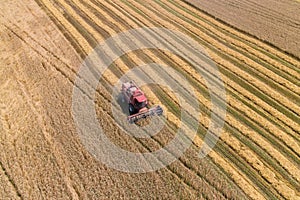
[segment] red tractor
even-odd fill
[[[151,108],[149,108],[148,103],[148,101],[144,93],[137,86],[133,81],[129,81],[122,84],[121,92],[122,94],[122,101],[127,103],[128,104],[129,114],[128,118],[129,123],[133,123],[143,118],[145,118],[149,116],[158,115],[158,116],[162,115],[163,111],[162,107],[158,105]]]

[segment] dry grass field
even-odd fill
[[[112,1],[88,0],[1,0],[0,5],[0,95],[0,199],[292,199],[300,199],[300,40],[299,2],[291,0],[283,0],[276,4],[270,0],[262,5],[255,1],[221,1],[141,0],[118,0]],[[210,97],[204,80],[193,72],[193,67],[184,59],[171,53],[153,49],[147,49],[130,52],[116,60],[103,76],[102,82],[96,92],[96,111],[99,123],[106,132],[107,136],[117,145],[132,152],[148,152],[161,148],[171,140],[177,128],[180,115],[177,99],[165,88],[150,86],[143,87],[152,103],[161,103],[167,110],[168,116],[166,125],[160,133],[148,139],[142,139],[131,137],[118,128],[113,119],[110,103],[112,85],[126,72],[136,66],[146,63],[156,63],[171,66],[183,75],[193,86],[201,108],[201,116],[197,136],[184,155],[170,165],[154,172],[142,173],[125,173],[110,168],[93,157],[85,148],[79,138],[72,115],[72,95],[75,79],[82,62],[97,45],[111,36],[137,27],[162,27],[181,32],[192,38],[204,47],[219,69],[226,88],[227,113],[221,139],[205,159],[198,159],[198,153],[209,125],[210,111]],[[167,36],[161,40],[169,41]]]
[[[300,24],[299,5],[299,1],[295,0],[267,0],[263,1],[257,0],[246,1],[228,0],[216,0],[208,1],[200,0],[194,1],[185,1],[199,8],[217,18],[245,32],[249,33],[262,40],[270,44],[272,44],[280,48],[293,55],[300,56],[300,29],[299,31]]]

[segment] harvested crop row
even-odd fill
[[[234,168],[230,168],[227,164],[225,168],[229,169],[228,170],[228,171],[232,171],[233,169]],[[243,182],[243,180],[239,178],[238,182]],[[220,159],[220,158],[219,157],[219,159]],[[224,167],[224,166],[223,165],[223,167]],[[242,183],[242,185],[243,185],[243,184]],[[254,191],[253,190],[253,192],[254,192]]]
[[[36,53],[28,54],[31,50],[30,46],[26,44],[28,38],[20,30],[16,29],[12,33],[9,28],[5,31],[11,36],[13,42],[7,51],[16,53],[15,57],[11,57],[10,61],[6,61],[7,69],[9,70],[5,78],[10,82],[10,87],[3,90],[3,103],[5,103],[8,109],[6,114],[9,120],[14,121],[3,134],[3,136],[12,136],[13,132],[14,138],[8,138],[7,143],[3,143],[2,149],[4,146],[2,157],[5,164],[12,175],[11,179],[18,187],[20,197],[25,198],[29,198],[30,191],[37,191],[43,187],[42,185],[39,189],[37,185],[44,181],[47,182],[46,177],[33,176],[31,181],[30,176],[36,172],[34,170],[22,171],[23,167],[28,167],[27,163],[31,161],[32,167],[41,167],[44,171],[47,174],[52,172],[51,166],[43,166],[36,157],[44,158],[45,154],[47,158],[53,159],[53,167],[57,169],[56,174],[52,176],[54,184],[60,178],[59,182],[65,184],[57,184],[57,189],[65,190],[66,194],[75,198],[77,197],[73,195],[72,188],[68,183],[68,178],[62,172],[62,163],[57,151],[53,150],[49,153],[50,149],[56,146],[51,140],[51,135],[47,132],[46,132],[39,104],[40,100],[39,95],[35,95],[29,94],[31,91],[36,90],[37,82],[22,76],[29,72],[24,72],[24,66],[31,66],[32,70],[37,62],[31,56],[35,57]],[[30,149],[35,147],[35,140],[39,141],[39,144],[46,147],[40,151],[35,152]],[[26,148],[26,143],[23,147],[22,139],[28,137],[26,141],[30,148]],[[53,192],[53,185],[49,183],[49,195]],[[16,91],[14,98],[11,99],[9,95],[12,91]],[[31,195],[32,198],[40,198],[37,193]],[[24,159],[27,156],[34,159],[32,161]],[[24,185],[20,184],[20,175],[23,179],[22,182]],[[25,53],[23,50],[26,46],[28,50]],[[12,145],[5,148],[11,141]],[[28,88],[27,84],[33,87],[32,88]],[[36,49],[42,49],[39,45]],[[27,155],[25,156],[18,157],[23,154]],[[40,134],[35,135],[35,131]],[[22,118],[19,116],[25,116]],[[35,181],[37,184],[33,184]]]
[[[286,143],[288,147],[293,148],[295,152],[299,152],[299,146],[295,142],[293,138],[292,138],[284,132],[279,129],[276,127],[271,123],[267,121],[265,121],[265,119],[256,114],[255,115],[259,117],[259,120],[255,118],[254,119],[252,115],[246,115],[249,117],[254,121],[257,121],[257,123],[262,123],[261,126],[265,126],[270,128],[266,129],[269,132],[271,129],[271,133],[277,136],[278,138],[282,138],[282,142]],[[190,70],[192,69],[186,69],[187,63],[180,61],[181,60],[176,60],[176,63],[178,63],[181,69],[182,68],[189,73],[189,75],[194,78],[205,87],[205,85],[203,81],[202,80],[200,81],[198,73],[194,73]],[[223,79],[227,84],[232,85],[232,87],[231,91],[234,92],[237,87],[234,83],[234,82],[229,79],[225,77]],[[244,90],[243,88],[238,88],[237,90],[241,92],[245,91]],[[169,53],[168,57],[173,58],[174,56],[170,54]],[[244,112],[240,112],[243,114],[244,114]],[[249,109],[248,107],[247,110]]]
[[[228,141],[228,143],[226,142],[227,144],[231,146],[233,144],[236,146],[234,147],[233,145],[232,148],[236,148],[238,146],[242,146],[240,145],[241,144],[237,145],[238,143],[237,141],[233,143],[232,140],[233,139],[228,139],[223,141]],[[278,160],[284,160],[280,163],[282,164],[285,165],[288,164],[284,162],[288,162],[289,164],[289,161],[284,158],[286,157],[281,156],[281,159]],[[297,170],[297,167],[295,170],[295,166],[294,168],[291,167],[293,167],[292,163],[290,166],[292,170],[293,168],[294,173],[291,174],[296,174]],[[258,169],[260,168],[254,167],[258,170],[263,174],[265,173],[261,172],[264,170],[262,169]],[[233,122],[229,124],[232,124],[235,128],[236,126],[235,121],[231,121]],[[261,137],[260,139],[263,141],[265,146],[268,142],[264,141]],[[273,156],[275,155],[273,154],[272,156],[276,158],[277,157],[279,156],[277,155]],[[251,158],[253,159],[255,156],[253,155],[249,157],[248,158],[252,157]],[[271,152],[274,152],[275,149],[271,150],[269,149]],[[249,161],[247,162],[253,163],[253,161]],[[243,128],[243,130],[247,130],[248,129],[244,129],[247,127]],[[236,119],[231,117],[230,119]],[[274,185],[278,185],[275,183],[274,181]],[[270,147],[269,143],[267,146]],[[237,122],[237,124],[241,124],[239,123]],[[246,154],[242,154],[245,156]],[[244,149],[245,151],[245,148],[241,148]],[[248,153],[246,153],[249,154],[249,150]],[[265,168],[264,171],[266,171]],[[283,178],[282,176],[281,179]],[[208,117],[207,115],[206,117]],[[260,141],[259,143],[261,143]],[[272,147],[270,148],[272,149]],[[278,151],[277,153],[279,153]],[[296,170],[296,172],[294,171]],[[266,176],[268,176],[267,174]],[[268,178],[270,178],[269,176]],[[227,134],[228,136],[228,133]],[[257,134],[256,135],[257,137]],[[223,135],[222,136],[223,138]]]
[[[73,34],[76,39],[80,44],[84,50],[85,52],[89,52],[91,49],[91,48],[86,40],[83,39],[81,35],[77,30],[75,27],[73,27],[71,23],[70,24],[68,20],[66,20],[62,13],[65,11],[61,10],[63,11],[60,11],[55,7],[53,5],[50,1],[46,0],[42,0],[43,3],[52,14],[53,12],[53,14],[60,23],[64,24],[65,28],[71,33]]]
[[[259,138],[257,140],[261,147],[263,147],[268,150],[271,154],[273,158],[276,158],[281,161],[280,162],[282,166],[289,166],[291,170],[291,174],[297,179],[297,174],[300,173],[298,169],[283,156],[275,149],[265,140],[260,137],[260,135],[256,134],[255,137],[252,133],[253,138]],[[163,63],[163,61],[162,60],[158,60],[156,56],[151,56],[151,52],[147,52],[147,50],[143,51],[149,56],[150,56],[155,63]],[[233,99],[235,98],[231,98],[227,100],[230,102],[234,101],[235,103],[233,104],[237,109],[243,107],[243,106],[238,103],[238,102]],[[235,120],[235,118],[229,115],[226,117],[230,117],[230,121],[232,126],[236,127],[236,124],[241,124]],[[199,98],[199,93],[195,93],[198,98],[198,100],[201,99],[201,102],[206,98],[202,97]],[[201,120],[200,120],[203,126],[204,125],[207,129],[208,127],[207,123],[206,122],[205,126]],[[231,142],[227,143],[227,144],[231,146],[232,144],[231,140],[227,140]],[[173,61],[176,63],[180,63],[180,61],[176,60]],[[204,118],[208,118],[208,116],[203,116]],[[233,144],[237,144],[237,142],[233,143]],[[204,104],[206,107],[208,106]],[[233,148],[237,148],[235,147],[233,146]],[[245,129],[245,128],[247,127],[242,128]],[[275,153],[275,154],[273,153],[274,151]],[[288,171],[290,170],[288,169],[287,169]],[[264,173],[262,172],[261,172],[262,174]],[[241,106],[236,106],[239,105]],[[279,159],[277,158],[280,157]]]
[[[286,121],[285,117],[283,117],[282,120]],[[291,120],[291,124],[294,124],[293,120],[292,122]],[[277,111],[275,116],[279,114],[278,113]],[[219,60],[221,60],[220,58]],[[218,64],[220,64],[219,62]],[[295,127],[297,127],[296,125]],[[230,64],[230,63],[229,62],[229,64]]]
[[[284,118],[285,117],[281,118],[284,119]],[[293,121],[292,123],[294,123]],[[295,127],[297,127],[296,125]],[[278,113],[278,112],[277,111],[277,113]],[[296,138],[297,138],[297,137],[296,136]]]
[[[103,106],[103,105],[102,104],[102,106]],[[122,140],[121,139],[121,141],[122,141]]]
[[[286,118],[285,116],[284,119]],[[287,120],[289,120],[288,118]],[[210,53],[210,52],[209,51],[209,53]],[[218,64],[219,64],[219,63],[218,62]],[[261,94],[262,96],[262,93]],[[266,96],[265,95],[265,97],[266,97]],[[270,98],[269,99],[270,101]],[[268,101],[267,100],[267,102],[268,102]],[[281,118],[281,120],[282,120],[282,119]],[[293,122],[292,121],[292,123],[293,123]],[[296,125],[296,127],[297,127],[297,126]]]
[[[268,94],[273,97],[274,100],[285,107],[287,107],[290,111],[294,112],[298,115],[300,115],[297,111],[299,110],[297,105],[293,103],[286,97],[282,95],[275,90],[273,90],[266,84],[262,82],[258,79],[255,77],[249,77],[244,71],[239,68],[233,65],[230,67],[234,69],[230,70],[236,72],[236,70],[240,70],[238,71],[242,73],[237,73],[241,76],[248,82],[250,82],[259,90],[266,94]],[[216,47],[221,51],[226,53],[227,56],[233,50],[230,50],[224,45],[212,39],[207,35],[198,31],[195,27],[193,27],[186,23],[182,22],[182,20],[178,19],[175,16],[171,21],[175,23],[178,23],[179,26],[184,27],[194,35],[199,35],[196,37],[200,37],[200,38],[205,40],[210,44]],[[162,23],[166,24],[166,23],[162,21],[163,16],[167,16],[168,12],[164,12],[162,9],[159,14],[157,11],[160,7],[156,7],[156,9],[151,12],[156,12],[157,16],[161,16],[161,18],[159,19]],[[243,58],[243,56],[238,53],[234,52],[234,58],[242,56],[241,57],[242,60],[245,60],[247,58]],[[148,3],[147,6],[147,10],[142,10],[149,15],[148,16],[150,15],[149,10],[151,10],[152,9],[148,7]],[[161,13],[165,13],[162,16]],[[294,87],[298,89],[298,87],[294,86]],[[167,27],[170,23],[166,25]],[[240,63],[237,64],[240,65]],[[277,100],[280,99],[280,101]]]
[[[299,152],[299,147],[295,141],[283,132],[279,130],[275,129],[277,130],[270,131],[278,135],[279,138],[285,138],[284,140],[288,147],[294,148],[295,150],[295,152]],[[259,116],[254,112],[251,110],[250,110],[243,105],[242,106],[240,102],[235,101],[239,106],[234,105],[236,104],[230,105],[237,110],[241,110],[242,108],[242,111],[239,111],[243,114],[246,114],[250,119],[254,120],[253,116],[259,117],[258,118],[259,120],[264,121],[264,119]],[[180,67],[183,67],[184,70],[188,72],[191,70],[186,67],[187,64],[177,59],[173,58],[172,60],[176,63],[179,64],[180,62]],[[199,97],[200,94],[196,93],[198,94],[196,94],[203,104],[205,106],[208,108],[209,108],[209,104],[207,103],[207,99],[205,98],[201,95],[203,97]],[[282,166],[284,166],[288,163],[287,162],[286,160],[282,160],[284,161],[280,162]],[[277,128],[272,125],[272,124],[268,124],[270,130]],[[264,147],[265,147],[266,144],[264,143],[267,141],[261,140],[265,142],[262,143],[264,144],[259,146]],[[234,98],[230,95],[228,101],[231,99],[233,102]],[[194,77],[193,73],[189,73],[190,77]],[[277,158],[278,157],[273,154],[272,156],[273,158]],[[291,173],[295,176],[298,172],[296,173]],[[157,61],[155,62],[159,63],[161,62]],[[230,123],[233,120],[229,120]],[[172,57],[172,55],[168,55],[171,57]],[[250,114],[247,112],[251,112]],[[273,148],[269,145],[271,148],[272,149]]]
[[[287,80],[291,80],[293,84],[298,84],[299,80],[296,71],[291,70],[288,74],[283,74],[283,77],[278,76],[283,73],[279,73],[277,75],[278,70],[275,70],[277,67],[282,72],[282,70],[285,66],[279,63],[272,59],[266,57],[266,55],[255,50],[248,45],[225,34],[223,32],[200,20],[194,16],[179,8],[175,5],[168,2],[159,2],[159,5],[165,6],[163,7],[168,10],[172,10],[176,16],[180,17],[188,23],[202,30],[207,34],[223,42],[225,41],[237,50],[244,53],[242,54],[254,60],[252,61],[247,60],[246,64],[248,64],[255,67],[255,69],[261,72],[265,76],[266,76],[272,80],[277,82],[281,85],[285,86],[286,85],[290,85],[287,87],[296,87]],[[258,62],[264,64],[264,66],[264,67],[258,64],[252,65],[253,61],[257,61]],[[274,70],[277,73],[273,73]],[[294,91],[297,92],[297,89]],[[265,66],[268,65],[268,67]]]
[[[169,115],[168,118],[173,121],[174,122],[175,122],[179,120],[178,119],[171,117],[169,118]],[[175,120],[176,121],[174,121],[174,120]]]

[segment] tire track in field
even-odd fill
[[[26,93],[27,92],[24,87],[26,87],[21,83],[23,82],[18,81],[17,75],[14,75],[14,77],[19,86],[25,99],[26,99],[27,103],[31,109],[35,109],[31,103],[33,103],[30,101],[32,101],[29,96],[31,96]],[[48,143],[50,148],[53,147],[50,142],[49,134],[44,132],[46,131],[44,126],[43,125],[42,121],[40,121],[41,115],[38,114],[36,110],[32,110],[33,112],[37,117],[40,125],[44,134],[45,138],[46,139]],[[63,175],[61,170],[59,172],[61,176],[64,180],[67,187],[72,195],[73,195],[73,191],[74,192],[69,184],[68,179]],[[26,44],[28,43],[19,35],[11,29],[5,25],[6,29],[15,35],[20,41]],[[10,177],[9,180],[15,185],[13,186],[17,188],[17,187],[13,180]],[[56,163],[60,166],[59,169],[61,169],[62,169],[60,163],[57,161]],[[16,70],[14,68],[12,73],[17,74]],[[58,157],[56,153],[55,155],[55,151],[53,151],[56,159]],[[20,192],[17,189],[18,196],[21,196]],[[76,195],[74,195],[75,200],[76,199]]]
[[[19,199],[23,199],[22,195],[17,185],[12,177],[7,170],[3,163],[0,160],[0,170],[4,171],[3,172],[3,173],[12,187],[13,187],[15,194]],[[0,104],[0,130],[3,131],[9,131],[10,127],[10,123],[7,120],[5,116],[5,105],[1,103]],[[10,82],[8,81],[3,85],[1,85],[1,88],[5,88],[5,84],[6,85]]]
[[[72,182],[70,178],[64,174],[63,170],[64,162],[62,159],[60,159],[59,153],[56,148],[58,145],[47,130],[45,123],[46,125],[46,123],[40,111],[39,110],[37,103],[32,98],[28,90],[24,84],[18,77],[18,73],[14,68],[13,73],[14,71],[14,77],[16,81],[20,87],[23,96],[32,111],[37,118],[37,123],[40,127],[45,138],[54,155],[56,163],[58,166],[58,171],[64,182],[69,192],[69,194],[72,198],[73,199],[79,199],[79,196],[76,190],[73,186]]]
[[[2,162],[0,160],[0,167],[8,181],[14,189],[14,191],[16,195],[18,198],[19,199],[23,199],[23,198],[20,191],[19,190],[17,185],[11,176],[7,171]]]
[[[54,59],[59,59],[57,55],[56,57],[55,54],[54,54],[46,49],[46,53],[45,52],[45,51],[41,51],[41,49],[43,50],[38,44],[38,47],[34,47],[36,41],[34,42],[30,41],[30,37],[32,39],[29,35],[26,35],[26,32],[22,31],[22,33],[23,34],[19,33],[20,35],[19,35],[12,31],[13,34],[15,35],[24,42],[36,52],[34,53],[36,53],[46,60],[47,60],[47,62],[51,63],[51,59],[56,58]],[[50,61],[46,58],[49,56],[46,56],[46,57],[42,55],[39,51],[43,52],[44,53],[46,54],[50,53],[54,57],[50,59]],[[56,69],[58,72],[63,74],[63,76],[65,72],[61,70],[57,67]],[[21,37],[19,36],[22,35],[24,36]],[[63,62],[61,59],[60,62]],[[16,28],[15,26],[14,29]],[[29,38],[29,42],[28,40]],[[66,64],[65,62],[64,64]],[[26,40],[28,41],[25,41]],[[44,68],[44,65],[43,66]]]
[[[52,52],[46,49],[46,47],[44,50],[42,45],[41,45],[35,40],[29,36],[26,32],[21,32],[26,35],[25,36],[21,36],[21,34],[17,33],[16,32],[9,29],[9,27],[7,28],[23,42],[42,58],[47,61],[46,62],[46,63],[50,63],[55,69],[60,74],[66,78],[74,85],[73,81],[72,83],[72,78],[70,78],[68,74],[72,74],[72,73],[76,74],[77,72],[71,67],[56,55]],[[72,71],[64,71],[61,67],[57,67],[52,60],[53,58],[58,61],[69,68],[67,69]],[[15,29],[17,27],[16,25]],[[29,40],[29,41],[26,40],[30,39]]]

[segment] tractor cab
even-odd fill
[[[136,110],[139,110],[147,106],[147,99],[144,94],[144,93],[139,90],[137,90],[132,94],[131,98],[130,102],[131,102]]]

